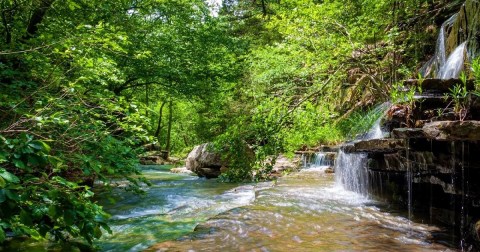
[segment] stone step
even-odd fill
[[[391,153],[405,148],[405,140],[401,139],[372,139],[370,140],[364,140],[358,141],[348,145],[343,146],[341,149],[346,153]]]
[[[421,138],[427,138],[426,134],[425,133],[422,128],[396,128],[395,130],[394,128],[391,134],[392,138],[399,139]]]

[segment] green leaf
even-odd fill
[[[111,234],[113,233],[109,226],[107,226],[109,225],[103,222],[98,223],[100,224],[100,226],[110,234]]]
[[[99,226],[97,225],[94,229],[94,237],[98,239],[99,238],[102,236],[102,232]]]
[[[5,191],[4,189],[0,189],[0,203],[2,203],[6,201],[6,196]]]
[[[42,144],[38,143],[38,141],[33,141],[29,143],[28,146],[34,149],[38,150],[42,150],[43,148],[42,149]]]
[[[76,183],[68,181],[65,179],[61,177],[57,176],[56,176],[51,179],[57,182],[61,185],[74,189],[78,188],[78,185]]]
[[[25,231],[29,236],[35,240],[41,240],[42,238],[42,237],[38,231],[32,228],[25,228]]]
[[[43,152],[47,153],[51,151],[51,147],[43,141],[37,140],[35,140],[31,142],[30,141],[29,146],[35,149],[45,151]]]
[[[16,167],[21,169],[25,169],[26,167],[25,163],[22,160],[18,159],[13,159],[13,162]]]
[[[5,193],[8,198],[15,201],[19,201],[20,199],[19,195],[11,191],[12,190],[5,189]]]
[[[0,176],[8,182],[13,183],[19,183],[20,181],[18,177],[2,168],[0,168]]]
[[[0,151],[0,163],[3,163],[9,160],[7,160],[7,155],[9,155],[5,152]]]
[[[54,205],[50,205],[48,208],[48,214],[52,219],[56,219],[58,211],[57,212],[57,207]]]
[[[84,192],[84,197],[89,198],[94,196],[94,192],[90,191],[91,190],[86,190],[85,194]]]
[[[70,226],[74,224],[75,220],[75,212],[72,210],[65,210],[64,215],[64,220],[66,225]]]
[[[4,188],[6,185],[6,181],[2,178],[4,177],[0,177],[0,188]]]
[[[1,243],[5,240],[6,236],[5,232],[4,232],[3,228],[0,227],[0,243]]]
[[[33,224],[32,218],[31,218],[30,214],[23,210],[22,210],[20,214],[20,221],[24,224],[28,226],[32,226]]]

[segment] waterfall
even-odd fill
[[[334,165],[334,161],[335,153],[327,152],[318,152],[312,155],[310,154],[304,154],[303,157],[303,167],[307,169],[311,169],[311,168],[315,169],[317,168],[321,170],[324,170],[333,166]]]
[[[336,183],[344,187],[345,189],[359,193],[366,196],[368,191],[367,161],[367,155],[362,153],[348,154],[340,150],[336,161],[335,168],[335,175]]]
[[[346,153],[340,150],[335,161],[335,175],[336,183],[347,189],[361,194],[367,196],[368,192],[368,172],[367,167],[368,161],[367,154],[363,153]],[[364,136],[356,141],[363,141],[384,138],[385,135],[380,126],[382,117],[391,104],[390,102],[386,102],[374,108],[374,111],[380,115],[368,132]]]
[[[384,138],[385,134],[386,133],[382,131],[381,126],[381,121],[387,110],[391,105],[391,103],[387,101],[379,105],[372,110],[373,114],[378,116],[377,120],[374,122],[370,129],[364,136],[359,139],[363,140],[378,139]]]
[[[326,158],[326,154],[322,152],[317,152],[319,153],[315,153],[314,158],[314,159],[311,165],[316,167],[325,166],[331,166],[332,164],[331,160],[329,160]]]
[[[449,56],[447,61],[442,65],[437,74],[436,73],[437,78],[443,79],[458,78],[462,69],[463,69],[464,63],[464,59],[466,47],[466,42],[464,42],[458,46]]]
[[[420,70],[421,75],[424,77],[431,75],[432,77],[441,79],[458,78],[460,73],[463,68],[464,57],[466,48],[466,41],[457,46],[455,50],[447,57],[447,47],[446,43],[447,37],[447,28],[451,27],[455,23],[457,19],[458,14],[454,14],[454,15],[444,22],[440,28],[439,34],[437,38],[436,47],[435,52],[433,56]]]

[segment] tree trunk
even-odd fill
[[[161,151],[161,136],[160,138],[161,126],[163,113],[163,109],[166,103],[167,102],[163,101],[159,111],[159,116],[158,125],[156,131],[154,135],[157,139],[159,143],[160,149]]]
[[[43,0],[45,1],[41,1],[41,3],[39,7],[34,10],[32,14],[27,27],[26,33],[23,37],[23,40],[27,40],[31,38],[36,34],[38,30],[38,26],[42,21],[47,11],[51,6],[55,0]]]
[[[265,0],[261,0],[262,10],[263,16],[266,16],[267,14],[267,10]]]
[[[1,5],[2,10],[1,15],[2,13],[2,21],[5,31],[5,44],[10,44],[12,39],[12,37],[10,27],[11,18],[13,10],[8,8],[5,1],[2,1],[2,7]],[[7,12],[8,14],[9,17],[7,17]]]
[[[171,132],[172,123],[173,113],[173,104],[172,100],[170,100],[169,105],[169,120],[168,124],[167,139],[166,147],[167,155],[167,159],[170,154]]]

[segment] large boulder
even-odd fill
[[[219,176],[225,168],[227,164],[222,159],[221,154],[213,151],[211,144],[206,143],[194,147],[187,157],[186,162],[186,168],[201,177],[214,178]]]

